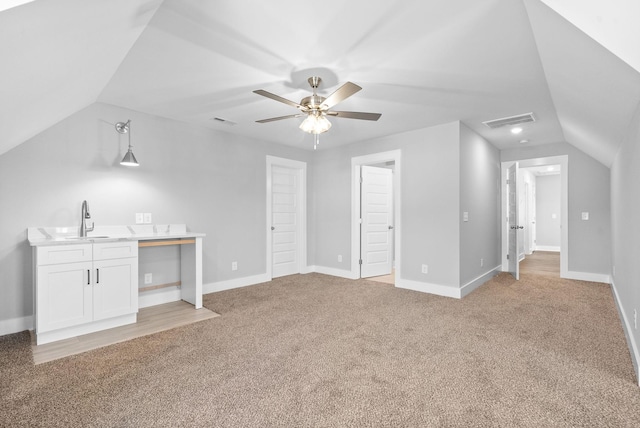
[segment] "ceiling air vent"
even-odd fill
[[[532,112],[525,114],[519,115],[503,118],[482,122],[483,124],[492,129],[494,129],[506,126],[511,126],[525,123],[534,122],[536,119]]]
[[[215,122],[231,126],[236,125],[236,123],[222,118],[216,117],[212,117],[214,118],[209,119]]]

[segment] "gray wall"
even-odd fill
[[[401,279],[447,286],[459,287],[500,264],[499,199],[498,187],[500,170],[498,150],[458,121],[449,124],[418,130],[317,153],[314,162],[315,175],[313,192],[316,209],[316,265],[345,270],[350,268],[350,257],[344,257],[342,264],[337,262],[336,254],[351,255],[351,212],[351,158],[396,149],[401,150]],[[470,211],[470,222],[462,223],[462,211]],[[421,264],[429,265],[429,274],[421,273]],[[484,266],[480,266],[480,258],[484,258]]]
[[[483,138],[461,123],[460,130],[460,210],[458,214],[460,223],[460,286],[465,284],[492,269],[500,265],[500,197],[499,187],[500,175],[500,168],[499,151]],[[469,212],[469,222],[463,222],[463,212]],[[481,267],[480,258],[484,263]]]
[[[336,269],[349,270],[351,265],[351,158],[397,149],[401,149],[401,274],[404,279],[459,287],[459,123],[454,123],[413,131],[324,151],[317,152],[314,161],[314,180],[313,195],[317,220],[315,227],[317,265]],[[429,265],[429,274],[421,274],[422,263]],[[343,254],[343,263],[337,262],[337,254]]]
[[[32,315],[31,250],[26,240],[26,228],[32,226],[71,226],[80,223],[80,204],[85,198],[90,203],[93,219],[99,225],[134,224],[136,212],[151,212],[155,223],[186,223],[191,231],[207,233],[203,246],[204,282],[209,283],[266,273],[266,154],[308,162],[309,187],[313,182],[312,152],[237,137],[224,133],[135,112],[104,104],[94,104],[59,123],[0,157],[0,271],[2,275],[2,297],[0,301],[0,321]],[[114,131],[114,122],[132,120],[132,146],[141,166],[137,168],[122,167],[118,164],[126,150],[127,138]],[[311,261],[315,244],[310,233],[308,244]],[[231,261],[238,261],[238,271],[231,271]]]
[[[612,255],[612,265],[616,267],[613,281],[619,297],[624,315],[630,324],[629,334],[633,337],[636,347],[640,346],[640,330],[633,327],[634,309],[640,313],[640,224],[639,220],[640,206],[640,104],[629,129],[611,168],[611,190],[613,250]],[[636,373],[640,377],[637,359],[635,359]]]
[[[561,177],[559,173],[555,175],[541,176],[536,177],[536,245],[551,247],[560,247],[561,241],[560,217],[561,201]]]
[[[568,269],[571,271],[609,275],[610,271],[611,231],[610,216],[610,172],[608,168],[566,142],[546,145],[519,147],[515,149],[501,150],[501,161],[511,161],[563,155],[568,155],[568,257]],[[581,214],[584,210],[590,213],[590,221],[581,221]]]

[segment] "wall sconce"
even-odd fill
[[[128,166],[140,166],[134,155],[132,151],[131,140],[130,124],[131,120],[130,119],[126,122],[120,122],[116,123],[115,128],[118,133],[123,134],[128,134],[128,150],[124,157],[120,163],[121,165]]]

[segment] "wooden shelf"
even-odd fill
[[[139,241],[138,246],[141,247],[154,247],[159,246],[178,245],[191,244],[195,244],[195,239],[171,239],[169,240],[157,240]]]
[[[181,281],[177,281],[177,282],[155,285],[144,287],[140,287],[137,292],[142,292],[154,290],[164,288],[177,286],[181,286]]]

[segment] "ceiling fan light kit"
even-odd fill
[[[382,116],[378,113],[349,112],[343,111],[329,111],[333,106],[349,97],[362,89],[361,87],[350,82],[345,83],[327,98],[317,95],[316,91],[322,80],[320,77],[314,76],[308,79],[309,84],[313,90],[313,95],[303,98],[299,104],[263,90],[256,90],[252,92],[291,106],[300,110],[299,114],[283,116],[255,121],[259,123],[266,123],[290,118],[305,117],[299,128],[303,131],[314,135],[314,151],[319,143],[319,134],[326,132],[333,126],[326,116],[330,116],[354,119],[376,121]]]
[[[329,121],[323,114],[319,113],[317,114],[309,114],[305,120],[300,124],[299,128],[305,132],[313,134],[318,134],[323,133],[329,130],[333,124]]]

